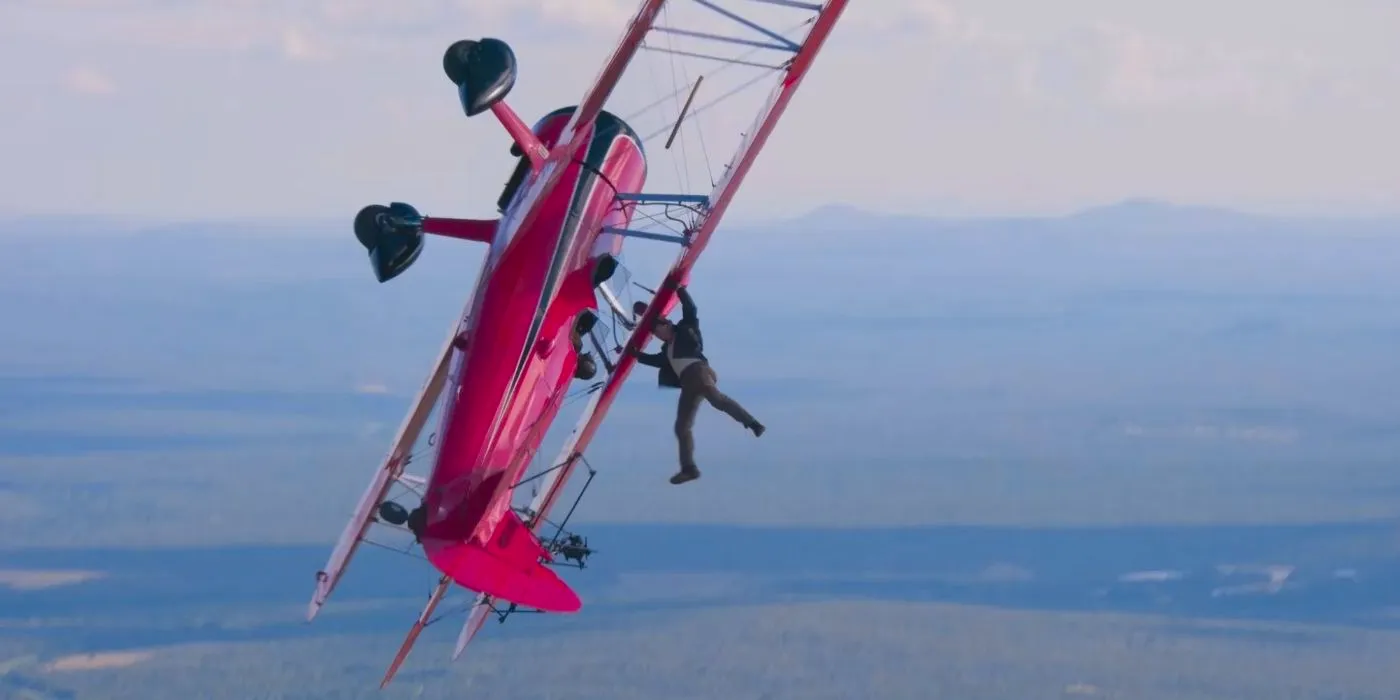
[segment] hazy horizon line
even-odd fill
[[[1400,211],[1379,213],[1371,211],[1312,213],[1288,213],[1244,206],[1192,203],[1153,197],[1129,197],[1096,204],[1071,208],[1056,212],[1027,213],[1008,210],[1003,212],[957,213],[921,212],[876,209],[841,201],[829,202],[798,213],[784,216],[749,216],[728,214],[726,224],[738,226],[792,223],[819,216],[833,215],[937,221],[1003,221],[1008,220],[1041,221],[1068,219],[1103,213],[1136,211],[1143,214],[1190,213],[1288,221],[1325,220],[1360,221],[1400,221]],[[271,214],[256,214],[238,217],[213,215],[206,217],[177,216],[173,217],[119,213],[88,212],[0,211],[0,221],[11,223],[28,220],[89,222],[143,227],[200,224],[234,225],[239,224],[266,224],[275,222],[324,224],[347,222],[353,219],[354,211],[341,215],[317,214],[281,215]]]

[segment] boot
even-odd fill
[[[670,479],[670,483],[676,485],[682,484],[700,478],[700,472],[694,464],[689,466],[684,466],[674,475]]]

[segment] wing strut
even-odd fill
[[[381,690],[388,685],[404,662],[419,636],[429,623],[433,612],[445,596],[452,584],[452,579],[448,576],[442,576],[431,594],[427,603],[407,635],[381,682],[380,686]]]

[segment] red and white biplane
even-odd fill
[[[518,162],[498,202],[500,219],[478,220],[429,217],[402,203],[365,207],[353,226],[381,283],[399,275],[417,259],[428,233],[489,245],[473,293],[443,345],[436,362],[318,579],[307,617],[313,620],[341,579],[355,551],[375,525],[412,533],[413,544],[440,574],[439,582],[380,684],[390,681],[453,584],[476,593],[452,658],[457,658],[491,613],[503,619],[518,608],[567,614],[581,609],[580,597],[551,568],[557,556],[580,567],[590,552],[584,540],[547,519],[604,418],[635,362],[628,350],[645,348],[654,319],[674,305],[676,286],[686,280],[757,156],[843,11],[847,0],[729,0],[730,5],[766,6],[799,15],[792,32],[778,32],[711,0],[643,0],[597,79],[577,106],[558,109],[528,127],[504,101],[517,79],[513,50],[501,40],[457,41],[447,49],[442,63],[468,118],[490,111],[510,135]],[[764,68],[776,79],[752,126],[739,138],[736,152],[708,194],[657,194],[642,192],[649,171],[644,141],[625,120],[604,109],[633,59],[644,49],[727,64]],[[649,302],[627,310],[609,284],[618,268],[623,240],[633,237],[678,243],[681,250]],[[556,460],[538,474],[526,476],[542,440],[575,380],[590,382],[590,400]],[[668,151],[684,121],[700,112],[692,104],[704,75],[673,93],[678,110],[659,132]],[[668,22],[677,3],[700,9],[749,36],[698,30]],[[406,473],[413,448],[437,406],[435,456],[425,477]],[[658,205],[684,227],[675,236],[630,228],[634,215]],[[662,47],[648,38],[665,35],[723,47],[746,47],[742,57]],[[596,329],[604,304],[630,335],[624,345],[605,350]],[[418,502],[407,507],[389,496],[396,485]],[[744,58],[762,50],[783,58],[766,64]],[[516,490],[529,482],[534,498],[517,504]],[[684,211],[684,220],[669,214],[671,206]],[[601,360],[605,377],[595,382]],[[589,339],[597,359],[583,347]]]

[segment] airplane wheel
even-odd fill
[[[422,534],[426,524],[426,513],[423,507],[420,506],[413,509],[413,511],[406,516],[407,526],[411,532],[415,535],[415,538],[421,540]]]
[[[575,372],[575,378],[586,381],[590,380],[596,376],[597,370],[597,365],[596,361],[591,354],[584,354],[579,357]]]
[[[389,207],[382,205],[370,205],[361,209],[356,216],[354,222],[354,232],[357,239],[366,250],[372,250],[384,229],[384,218],[389,211]]]
[[[378,510],[379,518],[383,521],[392,525],[399,526],[405,524],[409,518],[409,512],[401,505],[392,501],[385,501],[379,505]]]
[[[592,280],[594,288],[608,281],[615,273],[619,265],[618,260],[613,256],[609,254],[603,254],[595,263]]]
[[[576,320],[574,328],[576,334],[580,336],[587,335],[595,326],[598,320],[598,316],[590,310],[586,309],[580,313]]]

